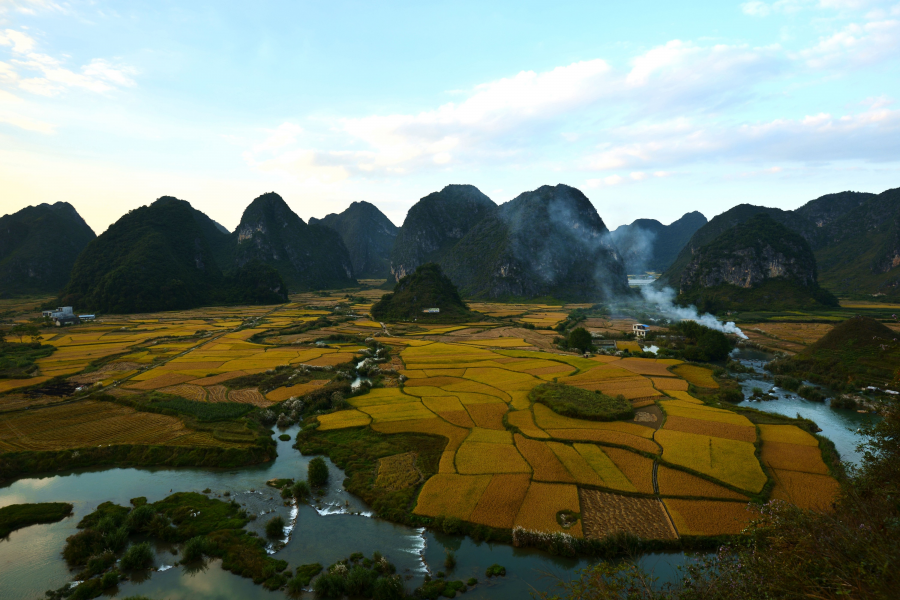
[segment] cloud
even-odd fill
[[[832,67],[847,68],[877,62],[889,58],[896,58],[900,52],[900,19],[886,19],[861,24],[850,24],[838,32],[823,38],[814,46],[802,51],[799,55],[812,67],[817,69]]]
[[[36,119],[32,118],[4,108],[0,105],[0,123],[8,124],[28,131],[32,131],[45,134],[54,134],[55,128],[52,124]],[[0,101],[4,98],[0,91]]]

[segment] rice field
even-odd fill
[[[758,514],[746,503],[708,500],[693,500],[671,499],[667,498],[663,501],[670,515],[679,535],[698,535],[711,536],[741,533]]]
[[[468,520],[491,481],[492,475],[475,475],[437,474],[427,480],[419,494],[414,513],[421,515],[434,517],[439,516],[454,517],[464,520]]]
[[[528,439],[516,433],[515,438],[515,444],[522,456],[527,460],[533,471],[532,480],[537,481],[573,483],[576,481],[546,442]]]
[[[753,443],[756,439],[756,428],[752,426],[735,425],[730,423],[724,423],[717,421],[706,420],[670,415],[665,420],[664,429],[717,437]]]
[[[630,533],[644,539],[672,540],[678,537],[661,502],[656,499],[621,496],[590,489],[580,489],[579,493],[582,510],[583,529],[585,538],[601,539],[619,533]]]
[[[377,461],[375,482],[375,486],[394,491],[405,489],[418,483],[422,476],[416,466],[417,452],[407,452],[400,454],[382,458]]]
[[[660,494],[664,496],[682,496],[704,498],[714,498],[744,500],[749,499],[745,496],[722,486],[688,473],[660,465],[657,472],[657,480]]]
[[[760,455],[761,462],[774,469],[796,471],[824,475],[828,475],[828,469],[821,456],[821,452],[818,446],[812,446],[786,443],[782,442],[763,442]]]
[[[466,440],[457,451],[455,460],[457,471],[462,474],[527,473],[531,473],[531,468],[513,444],[472,442]]]
[[[714,381],[712,370],[700,366],[688,364],[676,365],[671,369],[672,373],[692,384],[699,387],[710,388],[719,388],[719,384]]]
[[[826,475],[778,469],[772,469],[775,485],[772,491],[772,499],[781,500],[791,503],[803,509],[822,511],[829,511],[837,498],[840,488],[838,482],[830,476]]]
[[[755,448],[752,443],[670,430],[664,428],[656,432],[655,440],[663,447],[662,460],[691,469],[743,490],[755,493],[759,492],[765,484],[767,479],[755,455]]]
[[[581,512],[578,494],[578,488],[574,485],[550,483],[532,482],[513,524],[528,530],[547,532],[564,532],[575,537],[582,537],[582,524],[580,518],[575,524],[568,528],[564,528],[557,522],[557,514],[562,511]]]
[[[497,474],[492,477],[487,487],[477,503],[469,518],[471,522],[477,523],[497,528],[511,529],[522,505],[531,483],[531,478],[529,474]]]

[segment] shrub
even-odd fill
[[[101,581],[101,588],[106,589],[115,586],[119,583],[120,576],[117,571],[113,570],[106,573],[102,576]]]
[[[487,568],[486,573],[485,573],[487,577],[502,576],[506,575],[506,568],[496,563]]]
[[[190,539],[186,542],[182,551],[182,562],[193,562],[201,560],[204,555],[210,554],[210,541],[204,536],[197,536]]]
[[[386,577],[380,577],[374,581],[372,596],[373,600],[401,600],[406,596],[402,581],[398,575]]]
[[[375,581],[379,576],[377,572],[367,569],[360,565],[356,565],[350,571],[347,578],[346,594],[352,596],[359,596],[370,597],[372,594],[372,589]]]
[[[453,570],[457,564],[457,560],[455,554],[451,551],[447,551],[444,563],[446,568],[449,570]]]
[[[309,484],[305,481],[301,480],[302,481],[298,481],[292,486],[291,491],[294,497],[299,500],[303,500],[307,498],[311,493]]]
[[[127,545],[129,532],[126,527],[123,526],[108,533],[104,538],[106,546],[109,550],[115,553],[121,552]]]
[[[613,397],[597,392],[593,392],[565,384],[555,383],[545,383],[532,389],[529,396],[532,401],[542,403],[558,414],[569,417],[599,421],[609,421],[633,417],[634,409],[631,403],[622,396]]]
[[[288,441],[292,438],[288,434],[284,433],[284,434],[279,435],[279,440],[284,441]]]
[[[592,338],[589,332],[584,327],[578,327],[571,331],[568,336],[568,346],[571,348],[576,348],[583,353],[593,350]]]
[[[347,581],[341,574],[332,571],[322,575],[316,579],[313,588],[317,598],[340,598],[344,596],[346,591]]]
[[[284,519],[279,515],[269,520],[266,524],[265,529],[266,535],[273,538],[282,536],[285,525]]]
[[[812,386],[803,385],[796,391],[801,397],[814,402],[825,402],[826,396],[820,390]]]
[[[324,486],[328,482],[329,474],[328,468],[323,458],[319,457],[315,457],[310,462],[308,466],[308,481],[311,486],[316,487]]]
[[[153,563],[154,557],[154,553],[148,542],[144,542],[130,546],[123,556],[119,564],[121,568],[125,570],[142,569],[150,567]]]

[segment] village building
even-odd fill
[[[642,338],[646,337],[647,333],[650,329],[648,325],[638,323],[633,325],[633,332],[636,337]]]

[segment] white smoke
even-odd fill
[[[674,304],[675,293],[672,288],[667,287],[660,290],[652,288],[652,286],[642,286],[641,292],[646,301],[656,306],[660,313],[674,321],[693,320],[706,327],[725,333],[736,335],[742,339],[748,339],[746,335],[732,322],[723,323],[711,314],[707,313],[700,315],[695,306],[681,307]]]

